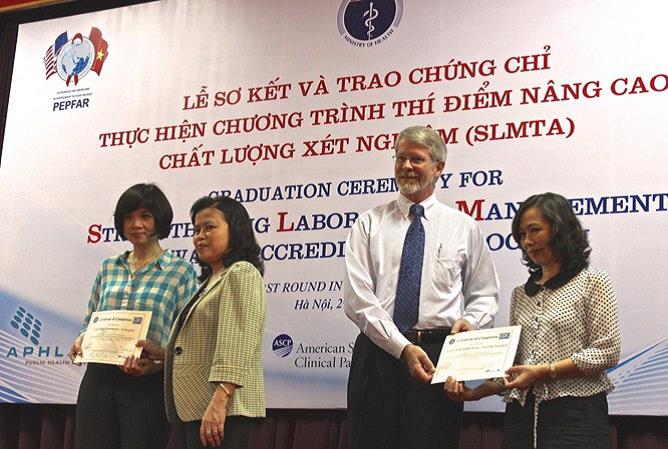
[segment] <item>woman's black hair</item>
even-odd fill
[[[551,237],[550,244],[560,264],[561,272],[578,272],[589,265],[590,248],[587,234],[583,229],[570,204],[566,198],[558,194],[548,192],[531,196],[522,203],[515,216],[512,223],[512,234],[515,241],[522,250],[523,263],[529,267],[529,273],[540,271],[540,266],[533,262],[521,246],[521,238],[519,229],[522,216],[529,208],[537,208],[551,227]]]
[[[120,197],[117,203],[114,214],[114,224],[117,232],[123,240],[126,240],[123,229],[125,216],[139,209],[146,209],[151,212],[155,220],[155,233],[159,239],[166,238],[170,232],[173,215],[172,207],[163,192],[155,184],[150,184],[140,183],[128,188]]]
[[[246,209],[241,203],[229,197],[223,196],[212,197],[206,196],[197,200],[190,209],[191,220],[194,225],[196,213],[208,208],[214,208],[222,212],[228,225],[229,239],[228,251],[223,256],[223,264],[226,268],[238,261],[246,261],[255,266],[261,274],[264,274],[264,264],[261,258],[260,251],[252,226],[252,222]],[[205,263],[195,254],[195,259],[201,267],[202,274],[199,278],[201,282],[211,275],[212,271],[211,267]]]

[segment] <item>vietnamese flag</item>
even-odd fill
[[[99,76],[102,69],[102,67],[108,55],[107,51],[108,45],[106,41],[102,37],[102,33],[98,28],[94,27],[91,30],[89,37],[90,41],[93,43],[95,52],[95,59],[93,64],[91,70],[96,72]]]

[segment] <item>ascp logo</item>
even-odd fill
[[[272,349],[275,354],[280,357],[285,357],[291,353],[294,345],[292,338],[286,334],[281,334],[276,337],[273,341],[272,345]]]

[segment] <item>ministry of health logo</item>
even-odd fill
[[[10,324],[14,329],[18,330],[21,335],[29,340],[33,344],[38,345],[40,336],[42,329],[42,325],[41,321],[23,307],[19,306],[11,320],[10,319]]]
[[[71,82],[76,86],[80,80],[92,71],[100,75],[104,63],[108,55],[108,43],[102,37],[102,32],[93,26],[87,38],[80,33],[76,33],[70,40],[66,31],[57,36],[53,44],[47,48],[44,58],[45,74],[47,81],[52,75],[56,74],[69,86]]]
[[[393,34],[400,23],[403,11],[403,0],[343,0],[339,9],[337,21],[339,32],[349,44],[358,47],[370,47],[380,44]]]

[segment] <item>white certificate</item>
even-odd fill
[[[444,342],[432,383],[444,383],[450,375],[459,381],[486,379],[505,376],[505,372],[513,363],[520,337],[521,326],[504,327],[463,332],[448,336]]]
[[[135,346],[138,341],[146,338],[151,318],[152,311],[117,310],[115,311],[102,311],[93,313],[81,344],[82,356],[77,356],[74,363],[87,362],[93,362],[119,365],[124,363],[125,359],[131,355],[140,356],[142,348]]]

